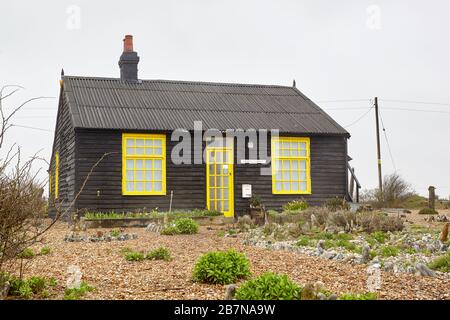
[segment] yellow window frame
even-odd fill
[[[51,198],[53,193],[52,186],[53,188],[53,181],[52,172],[50,172],[49,175],[49,198]]]
[[[271,150],[272,166],[271,164],[272,172],[272,194],[311,194],[311,181],[310,158],[310,137],[275,137],[271,139]],[[297,160],[300,165],[300,160],[306,161],[306,190],[300,190],[300,183],[305,181],[300,179],[300,174],[297,180],[292,180],[292,173],[294,170],[290,167],[288,171],[289,173],[289,180],[283,180],[285,179],[277,180],[276,177],[275,162],[279,160],[291,160]],[[281,144],[284,142],[289,143],[293,142],[300,143],[305,143],[306,147],[306,155],[301,155],[298,152],[300,148],[297,151],[297,155],[292,155],[294,149],[291,148],[291,144],[288,149],[279,149],[279,154],[275,154],[276,144]],[[292,182],[298,182],[299,190],[292,190]],[[276,190],[276,182],[282,182],[282,190]],[[284,190],[284,182],[289,182],[290,190]],[[283,150],[289,150],[289,155],[283,155]],[[302,171],[298,170],[299,174]]]
[[[55,188],[55,198],[58,198],[59,196],[59,154],[60,153],[56,152],[55,157],[55,182],[54,180]]]
[[[166,135],[162,134],[145,134],[123,133],[122,136],[122,195],[136,196],[149,195],[166,195]],[[127,160],[161,160],[161,191],[127,191],[126,184],[127,186],[127,177],[126,173],[127,169],[126,164]],[[151,154],[127,154],[127,147],[126,143],[127,139],[140,139],[155,140],[153,139],[161,140],[161,155]],[[154,183],[160,181],[154,179],[154,173],[155,171],[153,161],[152,162],[153,166],[151,171],[152,180],[141,180],[138,182],[143,182],[145,187],[145,183],[151,182],[153,187]],[[136,167],[133,168],[134,176],[136,178]],[[139,148],[135,145],[134,149]],[[154,147],[148,147],[153,149]]]

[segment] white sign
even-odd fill
[[[241,159],[241,164],[266,164],[266,160],[264,159],[259,160],[255,159]]]
[[[242,187],[242,198],[251,198],[252,194],[252,185],[250,184],[243,184]]]

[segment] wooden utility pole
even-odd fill
[[[382,178],[381,159],[381,152],[380,141],[379,122],[379,116],[378,103],[378,99],[376,96],[374,102],[375,106],[376,124],[377,148],[377,154],[378,170],[378,174],[379,186],[380,194],[382,195],[383,190],[382,189]]]

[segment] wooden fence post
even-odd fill
[[[433,186],[429,186],[428,191],[429,191],[429,195],[428,204],[429,208],[433,209],[434,211],[435,207],[435,187]]]

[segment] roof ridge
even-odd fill
[[[168,83],[177,84],[200,85],[227,86],[232,87],[246,87],[269,88],[279,88],[292,89],[295,87],[289,86],[270,84],[261,84],[239,83],[220,82],[202,81],[176,80],[170,79],[172,80],[160,79],[138,79],[143,83]],[[64,78],[69,78],[84,80],[112,81],[123,82],[120,78],[104,77],[89,77],[83,76],[63,75]]]

